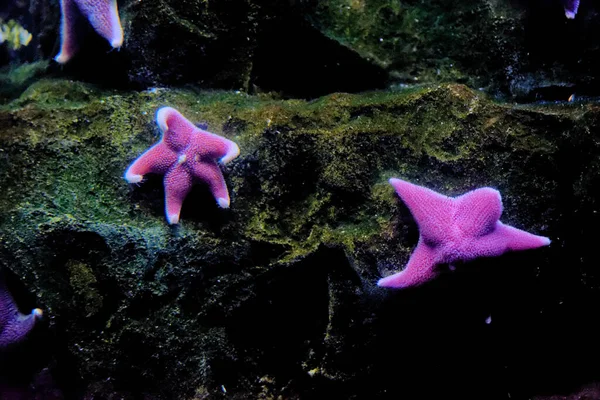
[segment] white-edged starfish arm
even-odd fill
[[[227,141],[227,151],[225,155],[219,160],[220,163],[224,165],[228,163],[235,158],[240,154],[240,150],[237,144],[232,141],[228,140]]]
[[[24,315],[19,313],[5,326],[1,334],[0,344],[4,345],[4,346],[17,344],[23,341],[34,327],[36,322],[42,317],[42,310],[35,308],[30,314]]]
[[[148,173],[165,173],[169,168],[178,158],[177,154],[171,150],[163,143],[159,142],[150,148],[134,161],[128,168],[125,173],[124,178],[128,183],[138,183],[142,181],[144,175]]]
[[[216,163],[213,162],[209,163],[199,163],[194,166],[194,174],[197,179],[204,181],[208,185],[210,190],[218,204],[222,208],[229,208],[230,204],[230,199],[226,183],[221,170]]]
[[[192,187],[193,182],[192,177],[188,171],[180,165],[178,165],[167,172],[164,178],[165,200],[165,209],[167,220],[169,224],[176,224],[178,223],[183,202]]]
[[[24,315],[20,313],[4,281],[4,276],[0,276],[0,349],[17,343],[23,340],[34,326],[36,321],[42,317],[42,310],[35,308],[29,315]]]
[[[73,55],[77,50],[77,42],[75,29],[76,13],[77,13],[76,6],[73,0],[60,0],[61,14],[61,25],[60,29],[61,45],[60,52],[55,56],[54,60],[60,64],[64,64],[71,59]]]
[[[494,257],[499,256],[509,251],[518,251],[532,249],[549,245],[551,240],[546,237],[535,235],[525,231],[503,224],[498,220],[493,231],[487,235],[471,239],[465,246],[464,253],[472,255],[468,259],[473,259],[479,257]]]
[[[198,128],[188,120],[177,110],[171,107],[165,106],[157,110],[156,115],[156,122],[160,129],[163,133],[168,130],[172,130],[177,132],[184,131],[188,134],[196,130]]]
[[[230,140],[216,134],[198,129],[198,133],[196,141],[197,145],[201,148],[204,153],[210,157],[219,160],[219,163],[224,165],[232,160],[240,154],[240,150],[237,144]]]
[[[566,0],[565,3],[564,7],[565,13],[566,18],[570,19],[574,19],[578,11],[579,5],[579,0]]]
[[[396,288],[406,288],[420,285],[434,278],[437,274],[435,267],[436,263],[434,257],[434,252],[420,241],[406,266],[403,270],[390,276],[380,279],[377,284],[381,287]]]
[[[512,251],[516,251],[532,249],[549,245],[552,241],[547,237],[539,236],[517,228],[498,222],[494,234],[500,237],[505,243],[506,249]]]
[[[75,0],[82,14],[87,18],[94,29],[111,44],[112,48],[118,48],[122,46],[123,42],[123,32],[118,12],[117,0]]]

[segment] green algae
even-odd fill
[[[83,221],[107,221],[123,223],[137,214],[133,209],[121,176],[128,162],[159,138],[152,120],[155,109],[162,104],[175,106],[191,119],[207,122],[212,131],[227,135],[241,143],[247,159],[260,152],[260,158],[254,161],[261,195],[241,207],[249,215],[246,233],[261,239],[279,237],[278,243],[289,244],[291,240],[303,241],[310,235],[312,226],[319,221],[334,225],[361,210],[366,217],[370,214],[355,203],[368,204],[369,192],[380,169],[400,170],[411,160],[425,156],[444,162],[457,162],[474,154],[489,142],[491,135],[510,135],[516,149],[550,151],[552,147],[544,138],[513,128],[500,132],[509,122],[493,116],[479,126],[472,121],[480,110],[483,95],[455,85],[356,95],[336,94],[311,102],[253,98],[239,93],[213,92],[197,95],[188,92],[160,90],[135,94],[101,93],[87,85],[44,81],[31,87],[9,106],[8,114],[21,120],[22,130],[13,131],[7,142],[13,141],[43,155],[20,161],[25,188],[23,200],[39,207],[40,200],[51,216],[69,214]],[[246,181],[235,173],[230,176],[234,193],[238,190],[243,199]],[[42,117],[42,111],[53,107],[53,114]],[[262,132],[270,132],[266,149]],[[5,180],[17,172],[8,168]],[[402,149],[400,158],[394,154],[394,148]],[[287,206],[284,210],[278,206],[284,198]],[[17,193],[9,192],[5,195],[13,200]],[[447,107],[440,109],[439,102],[445,102]],[[66,99],[62,89],[72,94]],[[305,185],[305,191],[294,188]]]
[[[49,63],[46,61],[42,61],[38,62],[22,64],[17,66],[7,66],[0,69],[0,105],[19,96],[23,91],[37,79],[45,73]]]
[[[70,286],[74,289],[76,294],[81,300],[87,316],[91,316],[100,310],[102,306],[102,297],[94,287],[97,281],[93,273],[87,265],[73,261],[71,262],[67,262],[66,267],[68,268],[70,275]]]

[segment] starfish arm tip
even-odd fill
[[[122,46],[123,42],[123,37],[121,36],[119,37],[113,38],[110,43],[113,48],[119,48]]]
[[[172,214],[167,216],[168,223],[171,225],[178,224],[179,222],[179,214]]]
[[[109,40],[110,43],[113,48],[120,48],[123,44],[124,39],[124,35],[120,22],[113,24],[112,35],[112,36]]]
[[[397,284],[397,279],[401,272],[400,273],[396,273],[386,277],[379,279],[377,283],[377,286],[387,288],[400,288],[403,286]]]
[[[128,171],[127,171],[124,177],[125,180],[129,183],[138,183],[142,181],[143,177],[143,175],[134,174]]]
[[[177,112],[174,108],[166,106],[165,107],[161,107],[156,113],[156,122],[160,129],[163,133],[167,131],[168,130],[167,121],[168,118],[171,113],[176,112]]]
[[[69,59],[69,57],[65,54],[62,52],[61,52],[55,56],[54,59],[57,63],[61,64],[65,64]]]
[[[239,146],[237,146],[237,144],[233,142],[232,141],[227,152],[220,160],[220,163],[224,165],[226,164],[238,156],[239,156],[240,152]]]
[[[579,7],[579,2],[576,2],[576,3],[569,6],[570,7],[565,7],[565,17],[567,17],[569,19],[574,19],[577,14],[577,10]]]
[[[37,319],[41,318],[43,315],[43,310],[39,308],[36,308],[31,311],[32,315]]]
[[[229,208],[230,204],[230,201],[227,199],[223,198],[219,198],[218,197],[217,202],[219,206],[219,207],[224,208]]]

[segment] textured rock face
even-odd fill
[[[142,89],[155,86],[196,84],[204,88],[231,89],[245,91],[278,91],[288,96],[315,97],[335,91],[355,91],[384,87],[388,77],[386,72],[323,34],[304,20],[303,4],[248,0],[228,0],[217,2],[190,0],[165,0],[127,1],[118,1],[125,38],[123,47],[116,51],[87,24],[83,23],[79,32],[81,47],[76,56],[63,66],[51,61],[48,69],[49,73],[104,85],[108,87]],[[21,55],[23,61],[48,60],[58,53],[60,11],[55,0],[37,0],[30,3],[31,16],[14,15],[34,32],[34,39],[28,52]],[[5,64],[0,58],[0,67]]]
[[[201,83],[207,83],[226,88],[243,89],[248,87],[253,53],[256,42],[256,33],[259,7],[252,0],[200,1],[193,0],[173,1],[158,0],[154,1],[131,2],[125,9],[129,39],[127,48],[131,56],[130,80],[146,85],[187,83],[194,78]]]
[[[597,45],[598,14],[592,2],[584,2],[575,20],[566,20],[561,1],[534,0],[529,2],[485,0],[454,1],[450,0],[412,1],[381,0],[377,1],[345,0],[323,0],[315,2],[315,7],[308,12],[309,18],[323,33],[355,51],[363,57],[384,68],[392,78],[405,82],[457,81],[522,100],[544,99],[565,100],[574,92],[587,95],[598,95],[598,84],[595,72],[598,68]]]
[[[412,83],[459,82],[520,101],[543,100],[566,100],[573,92],[580,96],[597,96],[600,91],[595,72],[599,69],[598,56],[599,16],[593,2],[583,2],[575,20],[566,19],[561,2],[552,0],[513,1],[479,0],[458,1],[448,0],[421,1],[373,0],[325,0],[306,2],[277,2],[262,0],[228,0],[217,2],[194,0],[164,0],[124,1],[118,3],[125,33],[125,42],[121,51],[110,51],[110,46],[90,29],[81,32],[84,45],[77,58],[63,68],[51,63],[50,72],[113,86],[142,88],[167,85],[197,84],[207,87],[257,92],[276,91],[288,96],[313,98],[336,91],[351,92],[382,87],[389,83]],[[58,52],[59,9],[53,0],[35,0],[31,5],[32,16],[20,17],[24,26],[34,33],[33,41],[22,60],[49,59]]]
[[[597,307],[598,256],[585,240],[597,238],[597,200],[587,194],[599,181],[598,107],[582,104],[527,107],[502,106],[459,84],[360,95],[334,94],[309,102],[222,92],[202,93],[160,89],[136,93],[104,92],[82,83],[43,79],[0,110],[0,261],[37,298],[26,300],[44,309],[49,323],[32,342],[41,349],[30,357],[37,365],[49,364],[64,394],[92,398],[118,393],[126,398],[221,398],[307,398],[330,392],[332,398],[380,399],[402,396],[456,394],[466,398],[527,395],[554,382],[552,377],[581,372],[578,350],[593,358],[597,351],[590,346],[593,320],[584,316]],[[403,267],[419,236],[414,222],[386,179],[398,176],[452,196],[480,186],[494,186],[502,193],[505,211],[501,221],[553,239],[550,248],[473,262],[416,291],[394,292],[375,287],[376,279]],[[161,177],[150,177],[139,186],[128,186],[121,176],[130,162],[159,137],[153,118],[156,108],[167,105],[178,108],[187,118],[238,142],[242,154],[224,169],[232,199],[230,210],[219,210],[207,189],[198,184],[185,201],[179,227],[169,227],[164,219]],[[532,368],[545,377],[539,382],[528,374]]]

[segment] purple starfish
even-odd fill
[[[405,269],[397,273],[379,280],[378,285],[383,287],[402,288],[419,285],[436,277],[439,272],[436,266],[440,264],[449,264],[453,270],[452,264],[461,261],[468,261],[480,257],[498,256],[508,251],[531,249],[548,245],[550,240],[501,223],[499,219],[502,212],[501,196],[497,190],[490,188],[480,188],[454,198],[445,196],[423,187],[392,177],[389,181],[411,212],[419,227],[420,237],[416,248],[411,256]]]
[[[580,0],[563,0],[564,6],[565,14],[568,19],[574,19],[578,11],[579,4]]]
[[[28,315],[21,314],[15,304],[14,300],[8,290],[4,282],[4,278],[0,276],[0,350],[20,342],[25,339],[28,334],[34,326],[37,320],[42,317],[42,310],[38,308],[32,310],[32,312]]]
[[[78,48],[75,29],[77,19],[80,13],[86,17],[94,29],[103,37],[108,40],[113,48],[118,48],[122,46],[123,40],[123,32],[119,17],[116,0],[61,0],[61,11],[62,15],[61,24],[61,50],[54,60],[62,64],[66,63],[71,58]]]

